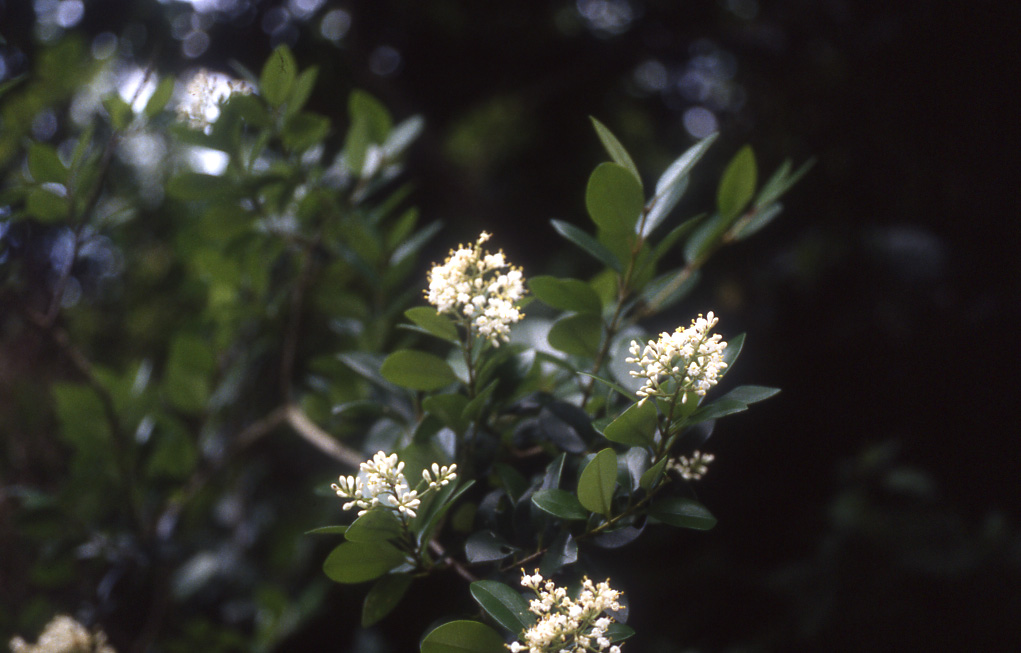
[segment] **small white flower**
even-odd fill
[[[705,475],[708,469],[708,465],[715,459],[714,455],[709,453],[704,454],[696,450],[690,458],[683,456],[673,459],[668,462],[668,468],[677,470],[684,480],[699,480]]]
[[[426,293],[427,300],[441,313],[450,315],[456,318],[463,316],[471,318],[471,329],[495,346],[509,340],[509,325],[520,321],[523,315],[515,305],[526,293],[522,271],[508,264],[502,251],[495,254],[482,250],[482,244],[489,240],[490,234],[483,232],[472,247],[461,245],[457,250],[453,250],[442,265],[435,265],[428,274],[429,287]]]
[[[201,68],[189,81],[186,86],[186,97],[177,107],[178,119],[188,123],[189,127],[207,132],[220,114],[220,105],[235,94],[248,95],[252,93],[253,88],[244,81],[232,79],[225,75],[210,72]]]
[[[682,403],[686,402],[690,391],[701,397],[713,386],[717,384],[719,375],[727,365],[723,360],[723,353],[727,346],[719,334],[708,334],[718,321],[712,311],[705,316],[699,315],[686,330],[679,327],[672,333],[662,332],[658,339],[648,341],[644,348],[636,341],[632,341],[629,350],[631,355],[625,361],[638,365],[640,369],[629,372],[632,377],[645,379],[645,384],[636,392],[642,404],[648,397],[670,398],[679,395]]]

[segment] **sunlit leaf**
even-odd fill
[[[754,195],[756,183],[756,166],[754,154],[750,146],[746,145],[738,151],[725,170],[719,185],[717,195],[717,211],[723,221],[728,223],[740,214],[748,204]]]
[[[648,446],[653,444],[658,421],[658,413],[654,401],[646,401],[642,403],[635,403],[605,427],[603,434],[609,440],[631,446]]]
[[[619,273],[623,270],[621,262],[614,254],[594,237],[575,226],[559,220],[550,220],[555,230],[565,238],[610,268]]]
[[[442,388],[458,380],[453,370],[447,362],[435,355],[414,350],[398,350],[385,359],[380,369],[381,375],[387,380],[397,385],[411,389],[428,391]]]
[[[558,350],[568,354],[581,356],[594,357],[598,352],[602,337],[602,323],[599,316],[588,314],[578,314],[562,318],[556,322],[550,330],[547,337],[550,346]]]
[[[348,542],[341,544],[332,551],[326,559],[323,566],[324,573],[335,582],[349,584],[364,582],[377,578],[405,562],[405,555],[391,545],[385,542]]]
[[[617,477],[617,456],[612,449],[607,448],[599,452],[589,463],[582,472],[579,478],[577,494],[581,505],[591,511],[609,516]]]
[[[496,581],[482,580],[471,583],[470,592],[478,604],[495,620],[506,629],[517,635],[530,628],[536,621],[536,616],[529,611],[529,604],[516,589]]]
[[[602,309],[602,303],[598,295],[590,285],[580,280],[567,278],[559,278],[551,276],[536,276],[528,280],[529,288],[535,297],[551,307],[573,312],[601,314]]]
[[[402,533],[401,525],[398,519],[390,510],[380,509],[373,509],[358,517],[347,529],[345,533],[345,539],[352,542],[383,542],[398,539]]]
[[[602,143],[614,162],[625,168],[632,173],[641,186],[641,177],[631,157],[623,146],[612,132],[608,128],[595,118],[590,116],[592,122]]]
[[[632,233],[642,211],[644,203],[641,185],[632,173],[627,168],[615,163],[602,163],[591,173],[586,190],[586,207],[592,220],[601,229],[612,234]]]
[[[153,93],[147,101],[143,111],[146,117],[151,119],[163,111],[173,94],[175,87],[175,79],[171,76],[167,76],[160,81]]]
[[[405,311],[405,316],[415,324],[436,337],[453,342],[458,342],[458,334],[456,326],[450,318],[437,312],[435,308],[428,306],[418,306]]]
[[[552,488],[537,490],[532,496],[532,503],[540,509],[556,517],[569,520],[586,520],[590,513],[582,505],[575,494],[564,490]]]
[[[273,51],[264,65],[260,77],[260,94],[271,106],[278,107],[286,102],[294,84],[297,73],[297,65],[293,55],[287,45],[282,44]]]
[[[506,653],[503,638],[495,631],[489,627],[479,622],[463,620],[446,623],[429,632],[422,641],[420,649],[421,653]]]
[[[33,179],[37,182],[42,183],[49,182],[63,184],[67,183],[68,170],[61,161],[56,151],[52,147],[39,143],[34,142],[29,145],[28,156],[28,167]]]

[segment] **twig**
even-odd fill
[[[313,422],[297,405],[291,404],[284,409],[286,413],[286,420],[297,433],[308,442],[335,460],[356,469],[364,461],[363,457],[355,451],[343,445]]]

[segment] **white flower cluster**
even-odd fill
[[[252,87],[244,81],[232,79],[224,75],[211,73],[201,68],[191,79],[186,86],[186,97],[177,108],[178,119],[187,123],[193,129],[207,130],[220,114],[219,106],[232,95],[237,94],[248,95],[252,93]]]
[[[715,455],[708,453],[702,453],[696,449],[690,458],[683,456],[670,460],[667,467],[677,470],[682,478],[686,480],[699,480],[707,473],[709,464],[715,459]]]
[[[352,500],[343,505],[344,511],[359,507],[359,517],[378,505],[395,512],[404,522],[417,516],[417,510],[421,503],[419,490],[411,490],[403,471],[405,463],[398,460],[396,453],[387,456],[383,451],[379,451],[369,460],[360,464],[360,476],[340,476],[337,483],[331,486],[338,496]],[[423,479],[428,485],[427,491],[447,485],[456,478],[456,464],[443,466],[433,463],[431,473],[428,468],[422,472]]]
[[[719,322],[712,311],[704,317],[700,314],[687,329],[677,328],[674,333],[661,333],[658,340],[649,340],[643,351],[638,341],[632,341],[629,351],[631,355],[625,362],[638,364],[641,370],[629,372],[632,377],[645,379],[645,383],[637,392],[641,404],[649,397],[669,397],[677,393],[681,393],[682,403],[686,402],[688,391],[703,397],[718,381],[718,375],[727,365],[723,360],[723,353],[727,345],[718,334],[709,335],[709,331]],[[665,387],[669,381],[674,381],[674,387]]]
[[[512,653],[582,653],[590,651],[606,651],[610,653],[620,653],[620,646],[612,644],[607,635],[607,630],[612,620],[609,616],[601,616],[603,612],[620,610],[620,592],[609,587],[608,581],[595,584],[587,578],[583,579],[582,590],[577,599],[571,599],[564,588],[557,588],[552,580],[544,580],[537,570],[532,576],[524,572],[520,584],[536,592],[537,598],[531,601],[529,610],[539,617],[539,621],[525,632],[523,637],[524,643],[516,641],[507,645]]]
[[[35,644],[29,644],[18,636],[9,641],[10,652],[15,653],[115,653],[114,649],[107,644],[105,634],[101,631],[93,634],[73,618],[66,615],[56,615],[45,627],[38,640]]]
[[[509,325],[521,320],[523,314],[514,304],[525,295],[524,281],[521,269],[508,264],[502,251],[495,254],[483,250],[482,246],[491,236],[483,231],[473,247],[461,245],[456,251],[452,250],[445,262],[432,268],[428,275],[429,287],[426,293],[427,299],[440,313],[471,318],[471,328],[491,342],[495,347],[509,339]]]

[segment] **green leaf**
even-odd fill
[[[655,247],[652,254],[652,260],[656,262],[663,258],[678,241],[681,238],[697,226],[705,215],[699,215],[685,221],[667,233]]]
[[[700,407],[692,413],[686,420],[686,424],[694,424],[723,417],[732,414],[745,411],[749,407],[746,403],[734,399],[720,398],[713,402]]]
[[[791,175],[789,172],[791,161],[786,159],[770,179],[764,184],[755,200],[755,206],[760,209],[773,203],[785,193],[806,173],[813,167],[815,160],[810,159]]]
[[[420,306],[406,310],[404,315],[415,324],[436,337],[452,342],[458,342],[458,332],[455,324],[449,317],[439,314],[434,307]]]
[[[461,416],[466,420],[471,421],[477,420],[481,415],[483,410],[490,399],[499,383],[499,379],[494,379],[489,383],[472,399],[466,404]]]
[[[641,184],[641,178],[637,169],[632,159],[624,147],[609,129],[594,117],[590,116],[590,118],[602,143],[614,162],[625,168],[632,173],[636,180]]]
[[[350,94],[348,103],[350,124],[345,141],[344,152],[344,160],[349,169],[357,174],[361,173],[368,145],[383,143],[392,128],[392,120],[388,111],[378,100],[366,92],[356,89]]]
[[[614,254],[594,237],[579,228],[560,220],[551,220],[551,224],[559,234],[605,265],[618,273],[622,273],[623,269],[620,261]]]
[[[386,159],[392,161],[406,150],[418,137],[424,129],[425,123],[424,119],[420,115],[415,115],[403,121],[392,129],[382,146]]]
[[[167,194],[174,199],[189,201],[214,199],[236,195],[238,188],[232,181],[223,176],[212,175],[192,172],[185,172],[172,177],[167,185]]]
[[[601,314],[602,310],[602,303],[598,295],[590,285],[580,280],[568,278],[559,278],[551,276],[539,276],[528,279],[529,288],[535,297],[544,303],[554,308],[581,313]]]
[[[183,412],[194,413],[203,410],[211,392],[212,377],[216,364],[211,345],[199,336],[188,334],[179,334],[171,343],[166,367],[162,383],[162,388],[169,403]]]
[[[26,202],[26,210],[28,214],[42,222],[56,222],[69,218],[69,204],[67,198],[55,194],[43,188],[34,188],[29,192]]]
[[[91,469],[92,473],[113,472],[113,443],[108,419],[99,395],[95,390],[88,386],[68,383],[57,383],[52,386],[52,391],[56,405],[56,413],[60,423],[62,438],[74,448],[77,454],[75,463]]]
[[[290,92],[290,96],[287,101],[287,115],[294,115],[304,107],[308,100],[314,88],[318,72],[317,66],[311,66],[298,75]]]
[[[735,240],[742,240],[749,237],[762,229],[775,219],[782,212],[783,206],[781,203],[777,202],[754,212],[743,218],[736,223],[733,228],[733,232]]]
[[[771,387],[751,385],[747,385],[737,387],[721,398],[740,401],[746,404],[751,404],[766,400],[779,393],[780,389]]]
[[[341,544],[330,553],[323,564],[324,573],[335,582],[347,584],[359,583],[375,579],[405,562],[405,555],[388,543],[382,542],[349,542]]]
[[[361,626],[365,628],[375,624],[395,609],[405,594],[414,578],[409,574],[389,574],[376,581],[364,599],[361,620]]]
[[[649,516],[669,525],[698,530],[710,530],[716,525],[717,520],[704,505],[692,499],[680,497],[669,497],[654,501],[649,511]]]
[[[556,517],[569,520],[586,520],[589,516],[589,511],[585,509],[574,494],[565,490],[552,488],[536,490],[531,499],[533,504],[540,509]]]
[[[686,262],[692,263],[705,257],[719,242],[728,225],[722,216],[717,214],[702,222],[685,243],[684,252]]]
[[[578,498],[581,505],[593,512],[609,516],[617,477],[617,457],[613,449],[607,448],[597,453],[581,473],[578,484]]]
[[[297,70],[297,65],[293,55],[287,45],[280,45],[273,51],[263,67],[260,78],[260,94],[272,107],[279,107],[287,100],[295,81]]]
[[[507,653],[502,637],[495,631],[482,623],[466,620],[460,620],[447,623],[440,626],[428,633],[422,641],[420,649],[421,653]]]
[[[586,190],[586,207],[592,220],[600,229],[613,234],[631,234],[643,210],[644,200],[641,185],[635,177],[627,168],[615,163],[602,163],[591,173]]]
[[[173,76],[168,76],[161,80],[147,102],[143,110],[146,117],[150,119],[158,115],[165,107],[171,98],[175,88],[175,80]]]
[[[562,318],[554,323],[547,336],[550,346],[567,354],[590,357],[595,357],[598,352],[602,337],[602,323],[599,316],[590,314],[578,314]]]
[[[436,417],[445,425],[459,434],[464,434],[468,424],[463,414],[469,401],[466,396],[456,393],[430,395],[422,401],[422,407],[425,412]]]
[[[611,441],[630,446],[651,446],[654,442],[654,437],[658,423],[658,412],[654,402],[650,400],[643,403],[635,403],[604,428],[604,437]]]
[[[502,560],[518,549],[512,546],[502,538],[491,531],[485,530],[473,533],[465,542],[465,556],[469,563],[482,563]]]
[[[506,629],[517,635],[530,628],[536,623],[536,617],[529,610],[529,604],[516,590],[505,584],[496,581],[483,580],[470,583],[470,592],[478,604],[495,620]]]
[[[728,365],[723,372],[728,372],[732,369],[742,350],[747,335],[743,333],[731,338],[727,342],[727,346],[723,353],[723,361]]]
[[[756,165],[753,151],[750,146],[746,145],[738,151],[725,170],[718,188],[717,197],[717,210],[723,221],[728,224],[742,212],[754,195],[756,183]]]
[[[129,104],[115,91],[109,94],[102,100],[102,104],[109,116],[111,124],[116,131],[124,130],[131,122],[134,116],[133,112]]]
[[[372,509],[359,517],[348,527],[345,533],[345,539],[352,542],[362,542],[366,543],[379,542],[384,542],[400,538],[402,531],[400,521],[389,509]]]
[[[446,361],[432,354],[411,350],[398,350],[385,359],[380,370],[381,375],[387,380],[397,385],[411,389],[427,391],[440,389],[458,380],[456,374]]]
[[[63,184],[67,182],[68,170],[61,161],[54,148],[40,143],[32,142],[29,147],[28,156],[28,165],[30,173],[35,181],[41,183],[49,182]]]
[[[330,131],[330,120],[324,116],[309,112],[302,112],[292,115],[287,122],[282,132],[282,140],[285,148],[293,152],[301,152],[324,140]]]
[[[155,442],[155,446],[147,461],[146,470],[150,477],[181,479],[187,478],[194,470],[198,457],[197,448],[188,429],[185,424],[169,415],[164,414],[157,417],[155,432],[152,437]]]
[[[718,133],[713,133],[698,142],[687,150],[666,169],[657,182],[656,189],[656,197],[662,195],[670,188],[686,177],[694,166],[718,137]]]
[[[319,527],[305,532],[304,535],[334,534],[344,534],[349,526],[343,525],[333,525],[329,526]]]
[[[641,477],[639,483],[639,487],[648,491],[654,488],[658,483],[662,475],[668,461],[665,457],[648,469]]]

